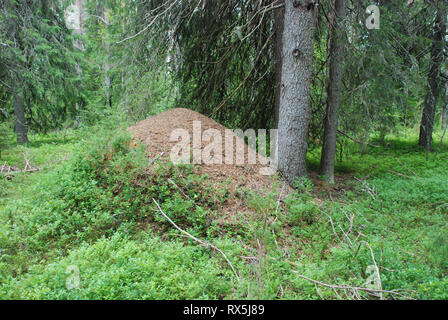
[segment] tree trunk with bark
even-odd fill
[[[282,59],[282,37],[284,25],[284,7],[276,9],[274,18],[276,43],[275,48],[275,80],[276,84],[275,91],[275,128],[278,128],[279,116],[280,101],[281,83]],[[284,4],[284,0],[279,0],[280,4]]]
[[[312,65],[315,23],[315,1],[309,0],[285,0],[284,25],[282,40],[282,58],[281,85],[278,132],[278,167],[285,178],[292,184],[296,178],[307,175],[306,167],[307,141],[311,116],[310,97],[310,89],[312,73]]]
[[[110,22],[109,17],[111,10],[103,6],[102,10],[103,10],[102,14],[104,23],[104,27],[106,31],[106,36],[104,40],[104,49],[106,54],[103,62],[104,82],[104,87],[106,99],[106,102],[109,107],[112,107],[112,84],[110,74],[111,67],[110,64],[110,39],[108,31],[108,27]]]
[[[322,149],[320,168],[320,174],[325,176],[330,183],[334,183],[334,173],[338,119],[338,112],[340,104],[341,87],[342,83],[343,70],[342,70],[344,50],[342,23],[345,18],[346,12],[345,0],[334,0],[331,5],[332,7],[333,22],[330,28],[329,63],[329,73],[327,89],[327,99],[326,114],[324,120],[324,137]]]
[[[14,106],[15,126],[15,130],[17,137],[17,144],[28,144],[28,138],[27,134],[28,132],[28,128],[26,124],[25,111],[25,107],[23,93],[19,91],[16,91],[14,97]]]
[[[23,91],[22,84],[22,76],[21,72],[14,71],[14,78],[15,84],[11,91],[13,99],[15,132],[17,137],[17,144],[24,144],[28,143],[28,135],[27,137],[28,128],[26,124],[25,111],[25,107]],[[20,43],[17,38],[17,24],[13,18],[8,18],[8,30],[7,35],[9,40],[16,43]],[[9,1],[6,1],[5,6],[8,11],[13,9],[13,3]]]
[[[86,17],[85,8],[84,4],[85,0],[76,0],[75,5],[77,9],[77,16],[76,18],[78,23],[75,29],[75,33],[82,35],[85,35],[84,25],[84,21]],[[80,113],[80,103],[76,101],[75,105],[76,117],[76,122],[78,127],[81,127],[82,123],[82,121]],[[80,40],[76,40],[75,45],[79,50],[84,51],[84,45]],[[77,68],[77,74],[81,79],[83,75],[83,71],[80,65],[78,63]]]
[[[446,99],[445,106],[443,107],[442,114],[442,131],[445,132],[446,132],[448,125],[448,99]],[[448,95],[448,88],[446,94]]]
[[[446,5],[441,2],[437,2],[438,4],[435,23],[434,26],[433,39],[433,43],[431,51],[431,56],[430,71],[428,77],[428,91],[425,99],[423,112],[421,122],[419,140],[418,144],[426,149],[427,153],[431,151],[432,137],[436,107],[440,86],[440,75],[443,58],[444,39],[446,28]]]
[[[446,79],[445,86],[445,101],[444,105],[442,109],[442,137],[441,141],[443,144],[443,140],[446,134],[448,126],[448,80],[447,81]],[[447,58],[447,62],[445,74],[446,74],[447,78],[448,79],[448,60]]]
[[[442,112],[442,130],[444,133],[447,129],[448,123],[448,81],[447,79],[446,81],[445,82],[445,103]],[[446,78],[448,79],[448,64],[448,59],[446,59],[446,68],[445,72]]]

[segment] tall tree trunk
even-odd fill
[[[76,8],[75,13],[75,17],[73,18],[77,21],[74,24],[74,30],[76,34],[84,35],[85,34],[84,25],[84,21],[86,17],[85,9],[84,4],[85,0],[76,0],[74,5]],[[81,41],[77,40],[75,43],[75,47],[76,47],[80,50],[84,51],[84,45]]]
[[[448,123],[448,81],[447,79],[445,82],[445,103],[442,112],[442,131],[446,131]],[[448,60],[448,59],[446,59],[446,67],[445,74],[448,80]]]
[[[15,132],[17,136],[17,144],[24,144],[28,143],[28,135],[27,137],[28,128],[26,124],[24,98],[22,85],[22,74],[16,70],[14,79],[15,83],[14,87],[11,92],[13,97],[14,115],[15,128]],[[8,20],[8,39],[14,42],[21,43],[16,39],[17,33],[17,23],[11,16]],[[5,5],[7,12],[11,12],[14,8],[14,3],[10,1],[6,1]]]
[[[278,128],[279,118],[280,98],[281,86],[282,56],[282,37],[284,25],[284,7],[276,9],[274,18],[276,43],[275,48],[275,81],[276,85],[275,90],[275,128]],[[280,4],[284,4],[284,0],[279,0]]]
[[[443,140],[446,134],[448,126],[448,79],[445,83],[445,101],[444,105],[442,109],[442,137],[441,141],[443,144]],[[448,58],[447,60],[446,70],[445,73],[448,78]]]
[[[69,29],[73,29],[74,33],[80,35],[84,35],[85,33],[84,23],[86,19],[86,11],[85,4],[86,0],[76,0],[72,5],[66,8],[65,14],[65,18],[66,24]],[[74,106],[75,110],[77,127],[78,126],[79,128],[82,124],[80,113],[81,105],[80,101],[76,101]],[[79,49],[80,51],[84,51],[84,45],[82,41],[77,39],[73,43],[75,48]],[[83,76],[83,71],[80,64],[76,64],[76,72],[81,80]]]
[[[446,132],[448,126],[448,99],[446,99],[447,101],[446,101],[442,111],[442,131],[445,132]],[[448,88],[446,94],[448,95]]]
[[[285,0],[284,27],[282,41],[282,68],[281,77],[282,81],[281,88],[278,133],[278,166],[284,177],[292,184],[296,177],[306,176],[306,157],[308,145],[307,143],[309,127],[311,117],[310,96],[310,89],[312,73],[312,65],[315,23],[315,1],[307,0]]]
[[[448,101],[446,101],[444,106],[442,110],[442,134],[441,143],[443,143],[444,139],[445,138],[448,126],[447,121],[448,123]]]
[[[106,36],[104,40],[104,49],[106,54],[103,62],[104,82],[105,93],[106,99],[106,103],[112,108],[112,93],[111,95],[112,88],[112,84],[110,74],[110,68],[111,70],[110,61],[110,39],[108,29],[109,23],[109,15],[111,10],[104,7],[102,13],[105,25],[106,32]]]
[[[23,93],[16,90],[14,97],[14,104],[15,126],[15,130],[17,137],[17,144],[28,144],[28,135],[27,137],[28,128],[26,124],[25,113],[25,107]]]
[[[75,5],[77,8],[77,14],[78,16],[76,18],[78,22],[77,26],[75,29],[75,33],[82,35],[86,34],[85,33],[84,26],[84,21],[86,17],[84,4],[85,0],[76,0]],[[76,118],[76,122],[78,127],[81,127],[82,123],[82,121],[80,113],[80,103],[76,101],[75,106]],[[84,51],[84,45],[80,40],[76,40],[75,45],[79,50]],[[78,64],[76,68],[78,75],[81,79],[83,75],[83,71],[80,65]]]
[[[448,107],[448,101],[446,101],[442,111],[442,131],[446,131],[447,129]],[[448,92],[447,93],[448,95]]]
[[[431,56],[430,71],[428,77],[428,91],[425,99],[423,112],[421,122],[419,140],[418,144],[426,149],[427,153],[431,151],[432,135],[433,131],[437,100],[439,93],[441,65],[443,60],[444,37],[446,29],[446,4],[438,1],[436,17],[433,35],[433,43],[431,51]]]
[[[327,89],[327,99],[326,114],[324,120],[324,137],[321,157],[320,170],[320,174],[326,176],[330,183],[334,183],[334,173],[338,119],[338,112],[340,104],[341,86],[343,73],[342,69],[344,49],[342,23],[345,18],[346,13],[345,0],[333,0],[331,4],[334,18],[333,23],[330,27],[331,29],[329,52],[329,73]]]

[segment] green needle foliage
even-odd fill
[[[0,56],[0,77],[1,83],[0,90],[4,103],[2,108],[8,113],[12,113],[11,109],[14,96],[20,93],[24,95],[27,126],[40,131],[46,131],[60,127],[66,120],[75,118],[75,103],[83,103],[79,93],[83,82],[76,71],[81,57],[73,45],[74,38],[71,31],[67,28],[64,16],[65,5],[60,1],[47,0],[39,1],[29,1],[1,0],[0,5],[0,41],[1,45]]]

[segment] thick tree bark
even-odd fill
[[[25,113],[25,107],[24,100],[22,92],[15,92],[14,99],[14,104],[15,126],[15,130],[17,137],[17,144],[24,144],[28,143],[28,135],[27,137],[28,128],[26,124]]]
[[[446,101],[442,111],[442,130],[444,133],[447,129],[448,123],[448,101]],[[447,93],[448,95],[448,92]]]
[[[444,138],[445,138],[448,127],[448,101],[446,101],[444,106],[442,110],[442,135],[441,142],[443,143]]]
[[[275,80],[276,84],[275,91],[275,128],[278,128],[279,116],[280,101],[281,83],[282,59],[282,37],[284,25],[284,7],[275,10],[275,35],[276,39],[275,52]],[[284,5],[284,0],[279,0],[280,3]]]
[[[15,128],[15,132],[17,136],[17,144],[24,144],[28,143],[28,138],[27,136],[28,128],[26,124],[25,113],[25,108],[22,84],[22,74],[16,70],[14,79],[15,85],[11,92],[13,98],[14,116]],[[17,32],[17,24],[11,17],[8,22],[8,39],[13,42],[20,43],[16,38]],[[14,7],[13,2],[6,1],[5,6],[9,13]]]
[[[345,0],[334,0],[331,4],[333,8],[333,23],[330,27],[331,32],[329,50],[329,73],[327,89],[327,101],[326,114],[324,120],[324,137],[322,149],[320,168],[320,174],[325,176],[330,183],[334,183],[334,173],[338,119],[338,112],[340,104],[341,87],[343,74],[342,65],[344,50],[342,23],[346,13]]]
[[[446,134],[448,127],[448,79],[445,83],[445,103],[442,109],[442,137],[441,142],[443,143],[444,138]],[[447,64],[445,73],[448,78],[448,58],[447,60]]]
[[[423,112],[421,122],[419,140],[418,144],[426,149],[427,153],[431,151],[432,135],[433,131],[437,100],[439,94],[441,65],[443,60],[444,37],[446,29],[446,5],[441,2],[436,2],[439,4],[437,9],[436,20],[434,25],[433,42],[431,53],[430,71],[428,77],[428,91],[425,99]]]
[[[84,26],[84,21],[86,17],[85,10],[85,3],[84,5],[85,0],[76,0],[74,6],[75,4],[76,10],[76,15],[75,20],[76,18],[75,29],[75,33],[82,35],[86,34],[85,33]],[[84,44],[80,41],[76,41],[75,46],[80,50],[84,50]]]
[[[278,133],[278,166],[284,177],[292,184],[297,176],[306,176],[306,157],[308,145],[307,143],[310,119],[311,119],[310,92],[315,24],[315,10],[314,1],[306,0],[285,0],[284,27],[282,41],[282,71],[281,76],[282,82],[281,86]]]
[[[448,123],[448,103],[447,101],[442,111],[442,131],[446,131]]]
[[[445,102],[444,106],[442,110],[442,131],[445,132],[446,132],[448,124],[448,80],[445,83]],[[445,74],[447,78],[448,79],[448,58],[446,61],[446,64],[447,62]]]
[[[112,84],[110,74],[110,68],[111,70],[110,61],[110,47],[108,30],[107,30],[109,23],[109,19],[110,9],[103,7],[102,15],[104,20],[106,31],[106,36],[104,40],[104,49],[106,54],[103,62],[104,82],[104,87],[106,99],[106,103],[112,108]]]
[[[65,14],[65,18],[66,24],[68,28],[73,29],[74,33],[79,35],[83,35],[87,32],[84,27],[84,23],[87,17],[86,6],[86,0],[76,0],[73,4],[66,9]],[[80,101],[77,101],[75,104],[76,123],[79,128],[82,124],[82,120],[80,114],[81,105],[82,105]],[[74,47],[84,52],[84,45],[82,41],[78,39],[74,40]],[[76,73],[81,79],[83,75],[83,71],[80,64],[76,64]]]
[[[81,35],[85,35],[84,25],[84,21],[86,17],[85,8],[84,4],[85,0],[76,0],[75,5],[77,8],[77,14],[78,16],[76,18],[78,22],[75,32]],[[82,121],[80,113],[80,103],[76,101],[75,106],[76,118],[76,122],[78,127],[81,127],[82,123]],[[76,46],[79,50],[84,51],[84,45],[81,41],[77,40],[75,43],[75,48]],[[83,71],[80,65],[77,65],[77,73],[82,79]]]

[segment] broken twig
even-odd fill
[[[238,280],[239,276],[234,267],[226,255],[222,250],[208,242],[195,237],[182,229],[164,213],[157,201],[153,198],[154,203],[156,204],[161,214],[178,230],[189,237],[190,238],[203,245],[207,247],[210,247],[214,249],[220,253],[225,259],[231,268],[235,275]]]

